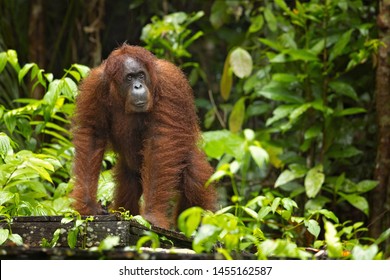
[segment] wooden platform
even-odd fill
[[[12,229],[12,233],[19,234],[23,240],[24,246],[13,246],[9,244],[5,246],[0,246],[0,259],[70,259],[91,259],[103,257],[110,259],[215,259],[216,255],[199,254],[195,254],[191,249],[192,240],[180,233],[156,227],[149,229],[133,220],[123,220],[119,215],[104,215],[100,216],[95,216],[93,221],[88,222],[85,234],[78,236],[76,249],[69,249],[67,238],[69,230],[74,226],[75,221],[65,224],[61,223],[63,216],[14,217],[11,224],[4,222],[0,222],[0,228]],[[160,248],[156,250],[148,248],[143,248],[142,252],[134,250],[131,246],[136,245],[139,238],[145,235],[145,231],[151,231],[158,234],[160,238]],[[100,242],[110,235],[120,237],[118,246],[114,249],[104,252],[99,252],[88,250],[88,248],[99,246]],[[50,242],[53,238],[53,234],[58,229],[63,229],[59,239],[54,248],[42,248],[41,245],[43,237]],[[86,249],[81,249],[84,244]]]

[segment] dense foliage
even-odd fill
[[[220,210],[215,213],[206,212],[199,208],[188,209],[179,218],[179,229],[188,236],[194,236],[193,249],[197,252],[211,252],[215,249],[229,259],[243,250],[263,259],[273,256],[310,259],[312,255],[302,248],[309,247],[315,251],[325,248],[330,258],[380,259],[389,254],[389,248],[379,249],[382,242],[390,236],[390,228],[376,240],[367,236],[367,220],[369,216],[369,204],[366,194],[377,186],[372,175],[375,157],[375,115],[373,111],[373,58],[380,44],[376,38],[373,17],[376,13],[374,6],[357,1],[312,1],[287,5],[285,1],[238,1],[218,0],[213,2],[208,18],[204,12],[178,12],[159,17],[155,15],[141,31],[141,39],[146,47],[158,55],[181,65],[196,89],[208,93],[196,95],[204,129],[202,148],[217,168],[209,183],[218,182],[220,195]],[[58,215],[72,212],[67,194],[72,190],[71,172],[73,150],[69,128],[79,81],[87,75],[88,67],[74,63],[58,80],[32,62],[20,66],[15,50],[0,52],[0,97],[4,102],[0,109],[0,214],[8,218],[18,215]],[[110,170],[116,157],[109,153],[105,157],[104,168],[99,183],[99,199],[104,203],[110,202],[113,185]],[[190,52],[198,45],[207,44],[216,40],[227,49],[204,65]],[[43,99],[16,98],[20,89],[27,91],[44,90]],[[0,230],[0,242],[17,239],[10,230]],[[158,236],[147,236],[144,240],[158,242]]]

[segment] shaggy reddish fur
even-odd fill
[[[125,207],[133,215],[141,214],[154,225],[165,228],[169,228],[174,225],[178,214],[188,207],[197,206],[211,210],[215,209],[216,193],[213,187],[206,188],[204,185],[213,172],[203,153],[197,147],[200,133],[191,89],[186,78],[178,68],[169,62],[155,58],[149,51],[139,47],[125,45],[111,53],[107,60],[92,70],[81,86],[81,92],[77,99],[73,130],[76,153],[74,163],[75,188],[71,195],[75,199],[74,206],[81,214],[96,215],[105,212],[96,201],[97,184],[104,153],[108,147],[112,147],[118,154],[118,161],[115,167],[115,176],[117,185],[114,197],[114,208]],[[126,57],[134,58],[145,66],[150,77],[152,98],[149,111],[144,113],[125,113],[125,97],[119,93],[118,85],[123,81],[123,62]],[[140,212],[139,200],[142,194],[144,203]],[[177,201],[173,208],[172,201]]]

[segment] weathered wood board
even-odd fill
[[[83,238],[87,248],[98,246],[103,239],[110,235],[121,237],[118,245],[122,247],[127,246],[136,245],[138,239],[144,235],[146,231],[153,231],[161,236],[165,236],[169,241],[162,241],[162,247],[167,248],[173,247],[186,248],[191,248],[191,240],[180,233],[155,227],[150,229],[132,220],[123,220],[119,215],[103,215],[99,216],[94,216],[94,221],[88,222],[85,236],[79,236],[78,244],[80,247]],[[56,246],[59,247],[68,247],[67,236],[70,229],[74,226],[74,221],[66,224],[61,223],[63,216],[34,216],[32,217],[14,217],[10,226],[4,222],[0,223],[0,228],[7,228],[11,227],[13,233],[19,234],[23,239],[24,244],[30,247],[39,247],[43,238],[48,240],[52,240],[55,230],[60,229],[64,229]]]

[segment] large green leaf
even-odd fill
[[[286,169],[288,170],[285,170],[280,174],[275,183],[275,187],[278,187],[287,183],[297,178],[295,174],[295,173],[290,170]]]
[[[369,180],[364,180],[360,182],[356,185],[356,187],[357,191],[361,193],[367,192],[373,189],[377,186],[378,186],[379,181]]]
[[[352,259],[355,260],[373,260],[377,254],[379,250],[378,245],[376,244],[366,245],[362,245],[358,244],[354,246],[351,253],[352,255]]]
[[[14,193],[13,193],[9,191],[4,190],[0,190],[0,205],[2,205],[14,198]]]
[[[310,233],[316,238],[318,238],[319,232],[320,234],[321,229],[317,221],[312,219],[308,220],[305,220],[304,223]]]
[[[79,64],[73,64],[72,67],[76,68],[79,73],[80,73],[82,78],[86,77],[89,74],[90,68],[86,66]]]
[[[366,199],[362,196],[355,194],[347,194],[339,193],[339,195],[345,199],[352,205],[356,208],[360,210],[365,214],[368,216],[369,214],[369,205]]]
[[[298,164],[291,164],[288,169],[285,170],[280,174],[275,183],[275,187],[278,187],[287,183],[298,178],[300,178],[304,177],[307,172],[307,168],[305,166]]]
[[[241,78],[247,77],[251,74],[253,66],[253,63],[252,58],[248,51],[245,50],[241,48],[236,48],[230,55],[229,61],[234,74],[238,77]]]
[[[230,130],[234,133],[241,131],[245,116],[245,98],[240,98],[235,104],[229,118],[229,126]]]
[[[7,229],[5,229],[1,228],[0,231],[0,245],[2,245],[8,238],[9,234],[9,230]]]
[[[244,153],[245,140],[238,135],[227,130],[222,130],[218,131],[210,131],[203,133],[203,148],[207,155],[210,157],[218,159],[225,153],[235,157],[235,158],[240,159],[243,157]]]
[[[342,245],[338,236],[337,233],[335,226],[330,222],[329,221],[325,221],[324,228],[325,226],[325,242],[326,240],[328,254],[330,258],[337,258],[342,256]]]
[[[222,75],[220,83],[220,89],[221,95],[222,97],[225,101],[229,99],[230,94],[233,83],[233,72],[230,65],[230,56],[229,54],[225,61]]]
[[[308,171],[307,175],[306,175],[304,183],[307,196],[310,198],[312,198],[316,196],[320,190],[325,179],[325,176],[323,172],[323,166],[321,165],[317,165]]]

